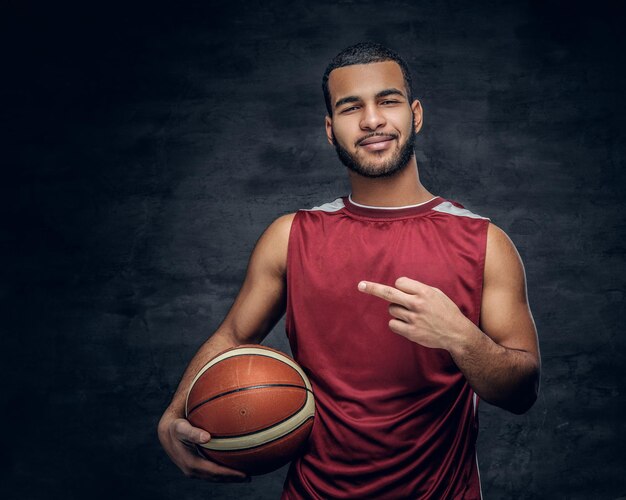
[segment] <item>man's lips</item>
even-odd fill
[[[358,145],[367,151],[373,152],[377,152],[381,151],[388,150],[392,147],[392,143],[395,137],[390,135],[378,135],[376,136],[370,137],[361,141]]]
[[[395,138],[392,136],[374,136],[364,140],[359,143],[360,146],[364,146],[370,144],[388,141],[392,140]]]

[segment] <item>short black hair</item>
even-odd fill
[[[322,87],[326,105],[329,116],[332,116],[332,106],[328,83],[329,75],[333,70],[341,67],[359,64],[364,64],[387,61],[394,61],[399,65],[402,71],[407,92],[410,104],[413,101],[412,80],[408,66],[404,60],[396,53],[390,49],[380,44],[371,42],[361,42],[344,49],[331,60],[324,73],[322,80]]]

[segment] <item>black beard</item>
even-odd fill
[[[386,177],[390,177],[403,170],[408,165],[409,161],[414,154],[414,147],[416,135],[415,129],[411,125],[411,132],[409,137],[406,142],[397,153],[394,154],[387,162],[372,168],[358,162],[356,158],[352,155],[335,140],[334,133],[332,139],[338,156],[341,162],[348,168],[359,175],[370,178]]]

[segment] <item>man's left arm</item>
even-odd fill
[[[483,400],[517,414],[526,412],[536,400],[539,388],[540,368],[540,358],[536,328],[528,303],[525,273],[522,261],[513,243],[501,229],[490,222],[488,232],[480,322],[480,328],[468,321],[463,339],[448,350],[474,390]]]
[[[360,282],[359,290],[379,297],[390,302],[389,312],[393,317],[389,323],[390,330],[426,347],[447,349],[479,398],[517,414],[526,412],[535,402],[539,388],[540,360],[536,329],[528,303],[524,267],[515,246],[502,230],[490,222],[488,230],[481,311],[480,328],[465,316],[454,302],[439,289],[405,277],[398,278],[394,287],[371,282]]]

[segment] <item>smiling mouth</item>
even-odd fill
[[[395,139],[395,137],[390,135],[376,135],[378,136],[373,136],[360,141],[358,144],[360,146],[366,146],[372,144],[383,142],[387,142]]]

